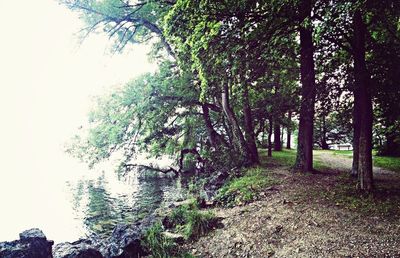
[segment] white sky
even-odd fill
[[[79,47],[76,34],[83,25],[76,14],[52,0],[0,0],[0,122],[0,203],[1,207],[0,222],[13,218],[18,202],[26,201],[24,194],[27,188],[34,192],[47,177],[58,177],[58,170],[64,165],[59,161],[62,154],[60,148],[66,139],[70,137],[85,118],[89,105],[90,96],[99,94],[112,85],[125,82],[143,72],[154,70],[155,65],[149,64],[146,57],[146,47],[136,46],[120,55],[110,55],[108,49],[110,43],[105,35],[93,35]],[[11,209],[8,215],[3,210]],[[39,208],[32,205],[32,209]]]

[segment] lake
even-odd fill
[[[18,233],[33,227],[37,227],[43,230],[47,237],[57,243],[67,241],[74,241],[89,234],[95,233],[105,236],[109,235],[116,223],[129,223],[137,220],[152,212],[163,203],[167,203],[181,198],[181,192],[179,181],[170,177],[141,176],[133,171],[124,176],[118,175],[109,164],[90,170],[84,165],[60,152],[57,156],[53,154],[51,162],[33,165],[29,164],[31,168],[22,162],[18,169],[14,171],[0,171],[0,202],[1,206],[0,223],[0,241],[7,241],[18,239]]]

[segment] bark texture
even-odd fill
[[[315,107],[314,109],[316,92],[314,62],[313,57],[314,49],[312,39],[312,25],[305,26],[303,22],[300,26],[300,62],[301,82],[302,86],[301,93],[300,119],[299,124],[298,142],[296,162],[294,167],[295,171],[304,172],[309,172],[313,170],[313,128]],[[312,5],[311,0],[301,0],[299,6],[299,11],[301,20],[310,19],[311,15],[311,9]]]
[[[291,125],[292,113],[290,110],[288,113],[288,121],[287,132],[287,136],[286,149],[291,149]]]
[[[373,114],[371,92],[371,79],[367,69],[365,57],[366,50],[365,48],[367,29],[362,17],[362,13],[358,10],[354,14],[353,22],[354,36],[354,55],[355,89],[355,103],[357,106],[355,109],[359,124],[358,161],[358,174],[359,188],[363,190],[369,191],[373,189],[372,157],[372,134]]]
[[[281,133],[280,129],[280,125],[278,121],[275,121],[274,126],[274,150],[276,151],[280,151],[282,150]]]
[[[221,95],[222,101],[222,107],[225,115],[228,121],[228,122],[232,128],[233,139],[232,139],[234,147],[241,155],[244,160],[244,162],[249,163],[250,163],[251,159],[249,157],[249,151],[242,131],[240,127],[237,119],[229,103],[229,92],[228,85],[224,83],[223,89]]]
[[[246,142],[249,152],[249,157],[252,164],[258,164],[259,162],[259,157],[257,148],[255,140],[255,136],[253,124],[252,114],[248,93],[248,87],[246,83],[244,86],[243,84],[243,106],[244,122],[245,138]]]

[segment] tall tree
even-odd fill
[[[355,133],[357,129],[358,143],[358,169],[359,187],[363,190],[371,190],[373,186],[372,159],[372,126],[373,120],[372,99],[371,94],[372,90],[371,79],[367,69],[365,56],[366,52],[366,44],[367,28],[363,20],[363,16],[361,10],[357,9],[354,13],[353,22],[354,35],[353,41],[355,82],[354,103],[354,115],[357,119]]]
[[[301,0],[299,4],[299,11],[301,23],[299,27],[300,35],[300,58],[301,80],[302,89],[301,90],[301,98],[300,115],[298,139],[296,162],[294,166],[295,171],[305,172],[309,172],[313,170],[313,132],[314,108],[316,92],[315,76],[313,55],[314,51],[313,39],[312,35],[313,31],[311,19],[312,4],[312,0]]]

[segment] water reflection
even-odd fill
[[[150,214],[157,208],[164,203],[172,202],[181,197],[182,192],[178,180],[163,176],[143,176],[147,173],[131,173],[124,177],[113,172],[109,173],[104,171],[91,178],[84,178],[74,182],[69,180],[68,185],[71,195],[71,202],[74,212],[74,218],[82,224],[84,228],[84,234],[88,235],[94,233],[104,236],[108,236],[117,223],[132,223]]]

